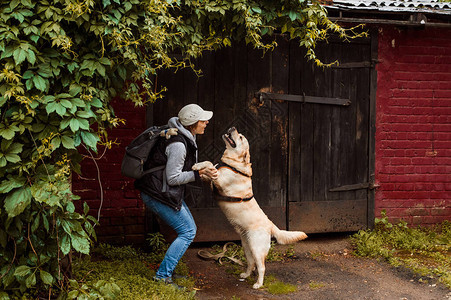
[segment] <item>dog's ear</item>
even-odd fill
[[[246,164],[249,164],[250,162],[250,154],[249,150],[247,150],[244,155],[244,160]]]

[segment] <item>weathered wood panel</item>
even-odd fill
[[[336,224],[338,217],[349,231],[365,228],[367,224],[367,189],[333,192],[329,189],[340,186],[368,182],[369,156],[371,155],[368,150],[370,118],[369,107],[370,61],[370,42],[354,44],[334,43],[317,47],[317,54],[325,61],[339,60],[342,66],[323,69],[314,67],[309,61],[299,68],[294,62],[290,78],[294,79],[290,89],[302,94],[327,97],[351,99],[350,106],[339,106],[331,105],[327,107],[307,103],[299,105],[291,104],[295,111],[299,112],[300,117],[290,114],[290,142],[294,143],[290,146],[289,177],[289,203],[289,228],[303,230],[309,232],[342,231]],[[339,213],[350,207],[351,202],[353,218],[349,218],[349,213]],[[321,211],[336,211],[338,215],[323,213],[314,217],[315,213]],[[298,77],[300,77],[299,87],[294,86]],[[299,55],[300,51],[295,49],[293,55]],[[296,152],[297,147],[302,151]]]

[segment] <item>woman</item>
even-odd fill
[[[172,284],[172,276],[174,269],[193,240],[197,229],[193,218],[184,200],[185,187],[187,183],[192,182],[204,175],[213,179],[217,178],[217,170],[213,168],[199,171],[191,171],[192,166],[197,162],[197,151],[196,136],[204,133],[206,127],[214,112],[203,110],[199,105],[190,104],[183,107],[179,112],[178,117],[171,118],[168,122],[169,127],[178,128],[178,135],[172,136],[168,139],[162,139],[153,149],[145,165],[148,168],[165,165],[165,169],[150,173],[135,182],[135,187],[140,190],[143,201],[154,213],[168,225],[174,229],[178,236],[171,244],[156,274],[154,279]]]

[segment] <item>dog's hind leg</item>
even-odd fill
[[[255,268],[255,261],[252,253],[249,247],[248,241],[246,239],[248,238],[245,236],[240,238],[242,239],[241,240],[244,252],[246,257],[247,263],[247,268],[246,272],[240,274],[240,278],[248,278]]]
[[[265,260],[270,248],[271,238],[270,233],[265,230],[259,230],[248,232],[249,242],[249,246],[251,250],[257,269],[258,273],[258,278],[256,282],[253,286],[254,289],[257,289],[264,285],[263,284],[265,271]]]

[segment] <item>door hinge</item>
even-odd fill
[[[345,185],[329,189],[329,192],[333,192],[350,191],[362,189],[371,189],[369,190],[375,189],[379,187],[379,185],[374,183],[375,182],[364,182],[366,183],[353,184],[349,185]]]
[[[296,102],[304,103],[308,103],[325,104],[330,105],[349,106],[351,103],[350,99],[346,99],[326,97],[308,96],[304,95],[282,94],[275,93],[257,92],[256,95],[261,101],[266,100],[278,100]]]

